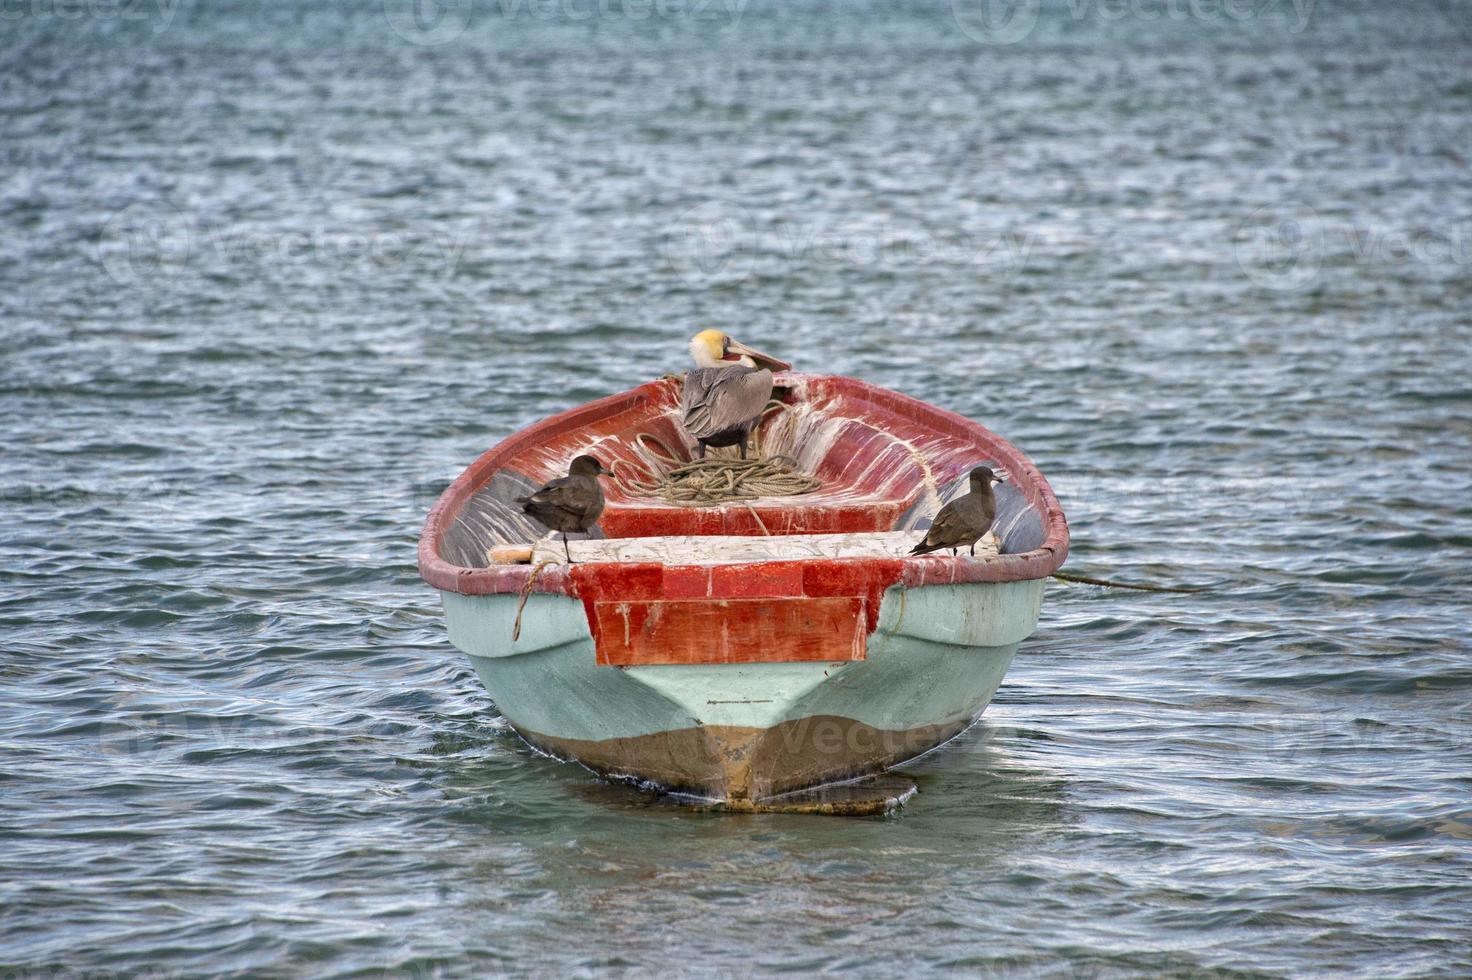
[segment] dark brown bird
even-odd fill
[[[970,492],[943,506],[936,516],[923,541],[915,546],[909,554],[924,554],[949,547],[956,555],[960,546],[969,545],[973,557],[975,543],[989,531],[997,514],[993,486],[1005,481],[986,466],[978,466],[970,471]]]
[[[562,532],[565,552],[568,562],[572,563],[567,541],[568,531],[585,532],[595,524],[604,509],[605,501],[597,477],[610,474],[597,459],[589,455],[582,455],[573,460],[567,476],[553,480],[530,495],[516,498],[524,512],[551,530]]]

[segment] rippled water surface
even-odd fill
[[[110,971],[172,975],[740,974],[809,968],[887,976],[930,966],[995,975],[1466,975],[1472,971],[1472,599],[1468,589],[1472,525],[1472,12],[1466,4],[1110,4],[918,5],[682,5],[459,3],[428,19],[394,5],[193,4],[111,7],[39,2],[7,6],[0,36],[0,446],[0,965],[22,976]],[[509,730],[444,631],[438,603],[413,566],[418,523],[440,489],[481,450],[540,416],[684,366],[684,338],[716,325],[809,369],[853,374],[968,414],[1016,441],[1052,479],[1073,526],[1072,572],[1211,586],[1189,597],[1050,585],[1041,622],[979,726],[910,768],[922,792],[895,818],[863,820],[694,814],[531,753]]]

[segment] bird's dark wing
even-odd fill
[[[968,523],[959,508],[953,502],[944,506],[938,513],[927,533],[924,544],[932,548],[953,547],[965,541],[969,532]]]
[[[701,439],[739,427],[747,427],[761,417],[772,394],[772,372],[765,369],[758,370],[739,365],[725,368],[705,368],[689,372],[685,379],[682,400],[682,425],[693,438]]]
[[[991,528],[994,510],[991,499],[969,494],[956,499],[942,507],[936,516],[923,541],[912,550],[910,554],[923,554],[943,548],[954,548],[975,543]]]
[[[601,510],[601,494],[590,493],[584,481],[573,477],[564,477],[553,480],[529,496],[517,499],[526,513],[553,527],[555,519],[559,523],[576,523],[585,520],[590,510]]]

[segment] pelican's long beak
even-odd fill
[[[732,354],[748,357],[759,367],[766,367],[774,371],[783,371],[791,368],[790,364],[733,340],[728,343],[728,357]]]

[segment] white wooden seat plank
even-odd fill
[[[633,538],[569,539],[569,545],[574,562],[649,562],[676,565],[706,565],[785,560],[904,557],[924,535],[919,531],[892,531],[795,535],[751,536],[662,536]],[[561,535],[549,535],[534,543],[532,562],[565,561]],[[976,558],[994,557],[999,553],[994,535],[988,534],[976,544]]]

